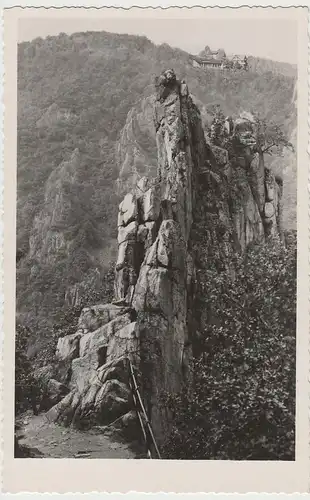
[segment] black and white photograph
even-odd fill
[[[296,341],[297,273],[298,24],[295,18],[217,17],[159,18],[153,17],[38,17],[20,19],[18,26],[17,71],[16,322],[15,331],[14,458],[182,460],[193,461],[296,461]]]

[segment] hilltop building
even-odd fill
[[[220,49],[213,51],[207,45],[204,50],[200,52],[198,56],[192,56],[192,62],[194,67],[203,67],[201,68],[210,67],[215,67],[219,68],[222,67],[224,62],[226,58],[226,54],[224,50]]]
[[[204,69],[210,67],[210,68],[227,69],[241,69],[248,70],[248,63],[247,56],[234,55],[230,57],[228,57],[223,49],[219,49],[212,51],[209,46],[206,46],[204,50],[197,55],[191,55],[191,62],[194,67],[202,68]]]

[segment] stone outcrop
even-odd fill
[[[280,176],[276,176],[270,166],[265,165],[263,154],[257,146],[256,137],[256,123],[252,114],[243,112],[234,121],[231,117],[227,117],[224,124],[218,123],[216,131],[233,149],[229,155],[227,150],[213,144],[211,131],[211,139],[208,143],[211,148],[214,161],[211,170],[215,179],[215,173],[220,176],[220,183],[225,184],[225,179],[221,179],[223,171],[230,185],[225,193],[226,205],[230,204],[228,210],[233,221],[233,229],[236,233],[238,243],[243,251],[251,241],[263,240],[267,236],[282,236],[283,229],[282,224],[283,213],[282,204],[282,192],[283,182]],[[223,167],[219,172],[215,165]]]
[[[157,92],[155,106],[155,124],[158,155],[158,169],[156,178],[151,182],[141,178],[136,190],[135,198],[138,209],[136,221],[136,241],[127,238],[128,257],[116,272],[116,297],[129,303],[137,311],[141,340],[141,369],[144,381],[144,398],[158,439],[163,434],[166,418],[160,397],[162,391],[175,392],[180,388],[187,370],[184,352],[189,349],[187,318],[187,311],[189,306],[188,295],[192,277],[189,244],[193,213],[194,185],[195,171],[198,167],[198,162],[204,160],[204,152],[199,153],[199,140],[195,149],[193,135],[194,129],[197,138],[203,139],[203,132],[198,119],[198,112],[189,95],[186,84],[177,80],[173,71],[167,71],[157,80]],[[128,281],[124,283],[124,276],[128,277]],[[123,253],[121,243],[119,251]]]
[[[281,200],[282,200],[283,182],[281,177],[275,175],[270,167],[265,165],[263,154],[257,149],[256,138],[255,123],[251,114],[243,114],[240,118],[235,121],[234,132],[237,145],[242,148],[242,160],[240,163],[242,167],[242,171],[240,171],[240,166],[234,162],[233,169],[239,173],[238,183],[240,187],[242,204],[244,208],[245,222],[244,230],[240,235],[240,242],[243,249],[253,240],[261,239],[270,236],[282,238],[283,229],[282,224],[283,210]],[[244,191],[249,189],[249,193],[245,196],[246,202],[244,204]],[[240,177],[246,176],[243,182]]]
[[[54,379],[50,379],[47,384],[42,398],[40,404],[40,411],[47,411],[54,406],[64,398],[69,392],[69,390],[67,386]]]
[[[132,362],[140,376],[140,388],[157,440],[161,441],[169,424],[169,418],[162,402],[162,393],[176,393],[184,382],[190,382],[189,367],[192,356],[192,341],[199,320],[195,316],[196,271],[199,266],[200,253],[204,252],[224,268],[231,266],[232,254],[244,250],[249,243],[280,233],[281,225],[281,183],[252,148],[251,126],[240,119],[233,128],[240,137],[237,160],[232,161],[226,149],[206,143],[199,112],[190,95],[186,83],[177,79],[173,70],[167,70],[157,80],[154,101],[154,119],[158,157],[156,178],[141,177],[132,192],[128,193],[119,205],[118,224],[118,255],[115,271],[115,299],[113,303],[85,308],[80,317],[76,333],[58,340],[56,355],[62,363],[68,362],[70,366],[68,384],[70,392],[47,413],[50,419],[82,425],[94,423],[107,424],[131,414],[134,408],[128,382],[128,358]]]
[[[65,362],[70,367],[67,382],[69,389],[68,394],[49,411],[47,415],[49,419],[67,424],[71,423],[82,427],[97,423],[109,424],[114,420],[132,409],[131,396],[128,385],[128,357],[136,365],[138,364],[139,352],[139,330],[132,311],[129,307],[118,306],[114,304],[107,304],[84,308],[79,319],[77,333],[59,339],[56,351],[56,357],[61,367]]]
[[[297,126],[295,125],[292,130],[289,140],[295,150],[287,148],[283,151],[283,155],[278,157],[273,158],[272,165],[272,169],[276,174],[280,173],[283,178],[283,194],[281,200],[283,207],[283,223],[286,230],[296,230],[297,193],[297,163],[296,159],[297,141]],[[292,101],[292,106],[291,119],[292,123],[296,123],[297,113],[297,85],[296,83]]]
[[[126,195],[119,208],[118,225],[118,256],[115,275],[115,303],[83,309],[76,334],[59,339],[56,352],[59,362],[69,364],[69,394],[49,411],[49,419],[82,425],[90,420],[107,423],[132,409],[131,395],[128,386],[128,357],[148,378],[148,382],[141,387],[156,432],[160,437],[165,419],[160,408],[160,394],[162,390],[173,391],[180,389],[184,373],[184,351],[188,349],[187,314],[188,305],[187,290],[192,278],[192,261],[189,257],[189,242],[192,220],[194,164],[198,162],[199,140],[194,151],[190,115],[194,124],[199,126],[198,113],[189,96],[186,84],[177,80],[173,71],[164,73],[158,82],[155,109],[155,123],[158,154],[158,171],[155,180],[140,179],[134,192]],[[148,365],[153,358],[154,366]],[[202,128],[199,132],[203,139]]]

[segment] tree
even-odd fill
[[[193,385],[185,388],[176,397],[167,394],[163,401],[172,414],[173,426],[165,442],[163,449],[165,457],[187,459],[272,460],[294,460],[295,396],[295,332],[296,310],[296,238],[286,238],[288,249],[274,240],[265,245],[255,245],[249,249],[244,260],[237,263],[235,280],[226,272],[218,273],[208,270],[201,271],[200,304],[208,319],[201,331],[201,352],[193,367]]]
[[[287,148],[294,152],[293,145],[289,142],[284,132],[282,127],[278,124],[272,121],[268,121],[258,115],[254,115],[254,130],[256,141],[256,148],[258,153],[263,155],[268,154],[270,155],[275,154],[279,156],[283,156],[283,149]]]
[[[216,145],[227,149],[231,160],[235,155],[236,151],[250,145],[253,155],[256,151],[262,158],[265,154],[283,156],[283,149],[287,148],[294,152],[294,147],[288,140],[282,126],[275,122],[267,120],[267,118],[263,118],[258,114],[248,113],[244,113],[252,116],[250,117],[242,116],[243,126],[246,125],[245,130],[240,132],[240,123],[238,128],[234,127],[234,132],[230,135],[225,125],[226,119],[220,105],[211,105],[208,110],[212,117],[211,125],[207,132],[212,143]]]

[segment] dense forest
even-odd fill
[[[145,102],[153,92],[154,77],[168,67],[173,67],[180,79],[184,78],[200,109],[204,123],[208,122],[208,110],[219,104],[225,115],[235,116],[246,109],[282,125],[289,138],[296,128],[296,112],[294,98],[296,76],[294,67],[278,63],[251,58],[249,72],[229,72],[203,71],[192,67],[187,53],[164,44],[157,46],[144,37],[96,32],[41,38],[19,44],[18,51],[18,182],[17,205],[17,312],[19,321],[31,328],[29,355],[44,355],[44,350],[68,309],[81,307],[94,299],[94,292],[98,300],[107,293],[103,277],[115,260],[116,217],[121,192],[115,188],[123,181],[119,176],[128,143],[123,138],[133,112],[141,114],[141,103]],[[133,121],[132,132],[137,149],[143,150],[146,163],[151,168],[156,160],[155,142],[152,133],[151,117],[147,114],[148,130],[143,130]],[[295,186],[295,165],[290,156],[285,156],[274,165],[288,180],[288,184]],[[293,187],[284,198],[286,214],[285,223],[289,229],[295,228],[295,196]]]

